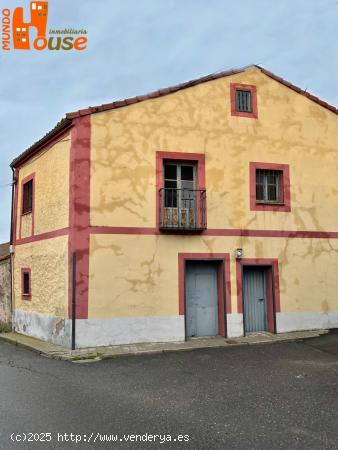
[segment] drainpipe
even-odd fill
[[[72,317],[71,338],[71,350],[75,350],[76,346],[76,253],[75,251],[72,255]]]
[[[11,313],[12,331],[15,331],[14,320],[14,243],[15,239],[14,232],[14,209],[15,207],[14,202],[16,186],[17,181],[15,175],[15,169],[11,166],[12,172],[12,190],[11,213],[10,236],[10,265],[11,287]]]

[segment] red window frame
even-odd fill
[[[33,177],[28,180],[24,182],[22,185],[22,215],[30,213],[32,213],[33,209],[34,186],[34,184]],[[31,188],[30,193],[29,191],[30,196],[27,195],[27,191],[26,188],[30,182]],[[25,203],[30,203],[30,205],[29,206]]]
[[[235,116],[251,118],[258,118],[257,95],[257,90],[255,85],[251,85],[236,83],[231,83],[230,86],[231,111],[231,116]],[[252,112],[247,112],[237,111],[236,106],[236,90],[242,90],[251,91]]]
[[[32,295],[31,290],[31,269],[29,268],[22,268],[21,271],[21,284],[22,298],[26,300],[31,300]],[[25,274],[28,274],[29,276],[29,293],[25,292],[24,279]]]
[[[205,189],[205,155],[199,153],[171,152],[157,151],[156,154],[156,230],[160,233],[159,220],[159,190],[163,187],[164,179],[163,169],[165,161],[173,161],[182,162],[187,161],[192,162],[196,164],[196,188],[201,190]]]
[[[290,212],[291,210],[290,179],[290,172],[288,164],[267,163],[259,162],[250,162],[249,167],[250,210],[255,211],[273,211]],[[256,173],[257,169],[266,170],[274,170],[282,172],[281,179],[281,202],[277,203],[265,203],[261,201],[257,202],[256,199]]]
[[[20,192],[20,207],[19,228],[19,237],[21,240],[21,233],[22,217],[31,214],[32,220],[32,224],[31,235],[34,235],[34,229],[35,207],[35,172],[22,179],[21,181]],[[32,180],[32,207],[31,211],[23,213],[24,190],[24,185],[31,180]]]

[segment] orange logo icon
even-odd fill
[[[14,10],[13,17],[12,31],[13,37],[13,41],[14,49],[26,50],[30,50],[30,42],[29,35],[30,27],[35,27],[37,30],[37,35],[39,39],[41,37],[46,38],[46,34],[48,14],[48,2],[36,2],[32,1],[30,5],[31,22],[27,23],[24,22],[24,12],[22,7],[19,7]]]

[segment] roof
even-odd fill
[[[7,243],[0,244],[0,261],[6,259],[10,256],[10,244],[9,242]]]
[[[72,124],[72,120],[64,118],[58,122],[54,128],[44,135],[41,139],[36,142],[17,157],[11,162],[10,167],[15,167],[19,164],[30,158],[33,154],[46,144],[52,139],[53,139],[60,134],[64,133]]]
[[[66,117],[61,120],[58,124],[41,139],[35,143],[16,158],[12,162],[9,166],[14,167],[28,159],[30,157],[53,138],[69,129],[72,124],[72,120],[83,116],[115,109],[127,106],[147,100],[160,97],[210,81],[229,76],[241,73],[251,67],[255,67],[267,76],[282,84],[332,112],[338,115],[338,109],[334,106],[322,100],[306,91],[258,65],[252,65],[241,68],[218,72],[182,83],[169,87],[157,90],[144,95],[132,97],[83,109],[73,112],[66,113]]]

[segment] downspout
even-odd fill
[[[15,169],[11,166],[12,172],[12,193],[11,214],[10,237],[10,265],[11,287],[11,313],[12,331],[14,331],[14,275],[14,243],[15,239],[14,232],[14,210],[15,206],[14,203],[16,184],[17,181],[15,175]]]

